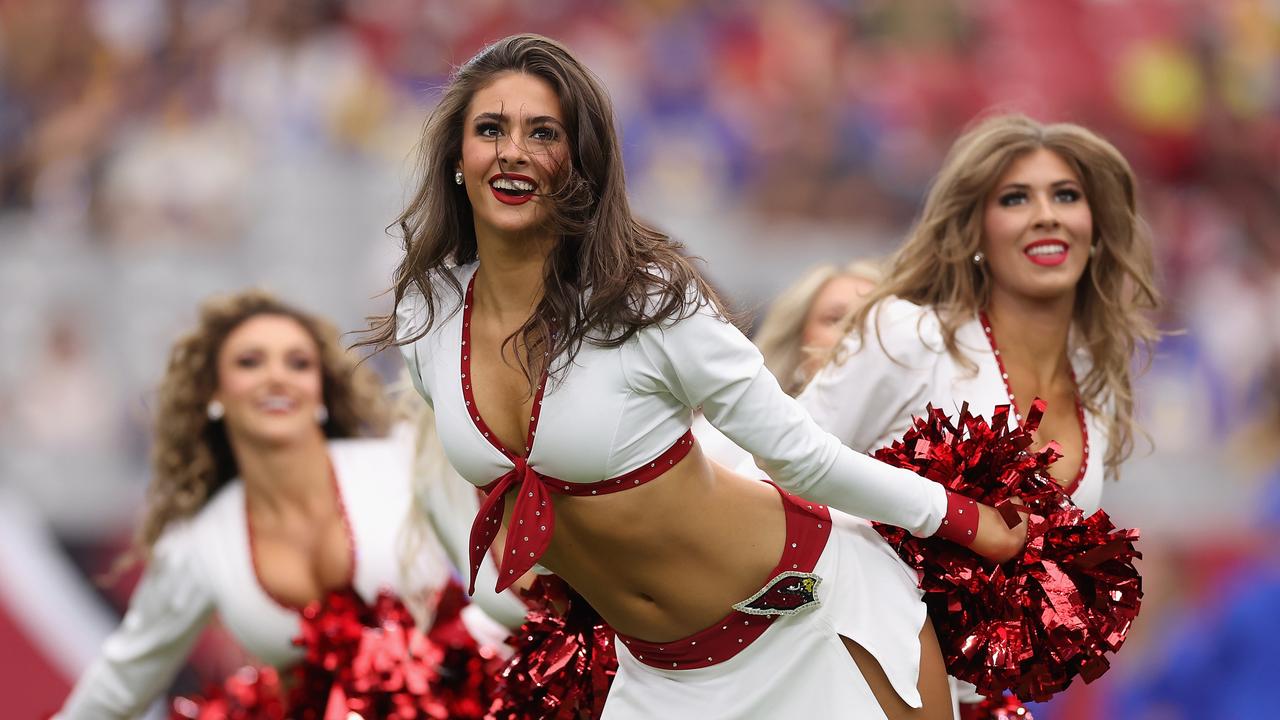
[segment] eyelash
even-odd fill
[[[1064,188],[1054,192],[1054,199],[1061,202],[1072,203],[1079,201],[1082,197],[1080,192],[1071,188]],[[1027,199],[1027,193],[1020,191],[1016,191],[1000,196],[999,200],[999,204],[1005,207],[1011,207]]]
[[[299,371],[308,370],[313,366],[313,361],[309,358],[291,358],[286,361],[288,366],[292,369]],[[241,368],[251,369],[261,365],[262,359],[256,356],[246,356],[236,359],[236,365]]]
[[[536,128],[529,134],[533,139],[545,142],[554,142],[559,138],[559,134],[554,128],[546,126]],[[481,137],[492,139],[501,136],[502,130],[498,124],[490,122],[478,124],[476,127],[476,134]]]

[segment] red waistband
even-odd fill
[[[515,467],[508,473],[483,488],[487,495],[473,523],[469,548],[471,567],[469,591],[473,595],[476,575],[485,553],[495,538],[505,512],[505,497],[512,488],[518,489],[511,522],[499,564],[496,591],[501,592],[530,570],[548,547],[554,528],[554,507],[549,499],[551,494],[582,496],[610,494],[635,487],[659,477],[686,456],[694,444],[693,431],[688,431],[661,455],[648,463],[617,477],[593,483],[572,483],[541,474],[531,468],[524,457],[514,456]]]
[[[705,629],[679,640],[663,643],[653,643],[619,633],[618,638],[639,662],[661,669],[696,669],[724,662],[735,656],[760,636],[780,615],[793,613],[787,610],[779,610],[772,614],[750,613],[735,609],[723,618]],[[830,513],[826,506],[811,502],[777,488],[782,497],[786,521],[786,538],[781,559],[764,585],[762,592],[771,588],[781,578],[812,572],[826,546],[831,529]],[[761,596],[760,592],[752,600]]]

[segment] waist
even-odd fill
[[[497,592],[502,592],[533,567],[550,545],[555,528],[555,505],[552,501],[553,495],[592,496],[606,495],[638,487],[662,475],[679,464],[695,445],[691,430],[687,432],[658,457],[622,475],[593,483],[572,483],[542,474],[528,464],[524,457],[512,457],[515,467],[483,489],[487,495],[473,523],[470,539],[471,580],[468,591],[474,595],[474,584],[481,560],[495,538],[505,513],[507,496],[514,494],[512,511],[507,524],[507,537],[499,559]]]
[[[736,603],[720,618],[698,631],[676,640],[650,641],[618,631],[619,640],[638,661],[656,668],[671,669],[691,669],[713,665],[730,659],[756,639],[780,616],[802,613],[818,605],[816,589],[821,580],[812,572],[826,546],[831,529],[830,512],[824,507],[775,488],[782,497],[785,522],[785,538],[780,556],[775,566],[762,580],[758,590]]]

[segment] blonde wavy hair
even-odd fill
[[[1062,157],[1079,175],[1093,218],[1095,252],[1078,286],[1073,319],[1073,342],[1090,352],[1092,367],[1079,383],[1081,401],[1092,412],[1106,415],[1109,445],[1104,461],[1107,477],[1115,479],[1119,465],[1132,453],[1136,424],[1134,419],[1133,358],[1141,350],[1146,361],[1159,334],[1149,315],[1161,304],[1155,284],[1152,242],[1146,226],[1137,213],[1135,175],[1116,147],[1084,127],[1068,123],[1042,124],[1020,114],[992,116],[977,123],[955,142],[928,193],[923,210],[902,247],[889,259],[885,278],[849,322],[849,330],[863,333],[870,311],[882,300],[893,296],[936,309],[948,353],[965,367],[977,368],[957,347],[956,330],[990,302],[991,281],[984,266],[971,262],[982,240],[984,205],[1002,174],[1015,159],[1042,147]]]
[[[880,281],[882,273],[876,262],[856,261],[842,267],[832,264],[823,264],[811,269],[775,299],[756,333],[755,342],[761,351],[766,366],[778,380],[784,391],[793,396],[801,391],[809,378],[801,376],[802,365],[811,358],[829,353],[831,349],[803,347],[803,331],[810,311],[819,293],[833,279],[846,276],[868,281],[874,285]]]
[[[330,416],[322,428],[327,438],[339,438],[384,434],[387,428],[388,413],[379,378],[341,345],[338,331],[331,323],[283,303],[267,292],[252,290],[209,299],[201,305],[196,327],[178,339],[170,351],[167,369],[158,389],[154,425],[155,438],[151,454],[152,478],[147,493],[143,520],[136,534],[133,548],[120,562],[121,567],[146,558],[170,522],[195,515],[215,492],[239,473],[222,423],[207,418],[207,405],[218,385],[217,356],[228,335],[245,321],[260,315],[284,316],[297,321],[315,341],[320,352],[323,395]]]
[[[403,429],[410,434],[413,449],[411,486],[412,498],[399,538],[400,569],[402,577],[411,577],[422,567],[424,556],[438,567],[453,566],[455,556],[449,551],[458,549],[465,554],[465,547],[454,548],[438,533],[427,504],[428,485],[439,482],[449,492],[471,491],[469,484],[445,482],[447,477],[456,476],[456,472],[449,463],[436,430],[434,412],[412,385],[406,369],[390,389],[392,417],[399,433]],[[424,627],[431,610],[431,599],[416,594],[403,598],[420,627]],[[449,507],[465,508],[466,504],[459,502]],[[471,500],[477,508],[479,501]]]

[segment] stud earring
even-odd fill
[[[1090,245],[1089,255],[1092,259],[1096,254],[1097,248],[1097,244],[1095,243]]]
[[[455,184],[462,185],[464,181],[463,172],[459,170],[456,171],[454,176]]]
[[[206,412],[208,419],[213,422],[221,421],[225,414],[225,407],[219,400],[211,400],[207,405]]]
[[[314,415],[315,420],[318,425],[322,425],[326,424],[329,418],[329,413],[325,405],[321,404],[316,407]]]
[[[972,258],[972,262],[976,265],[980,265],[985,259],[985,254],[981,251],[979,251],[974,254]]]

